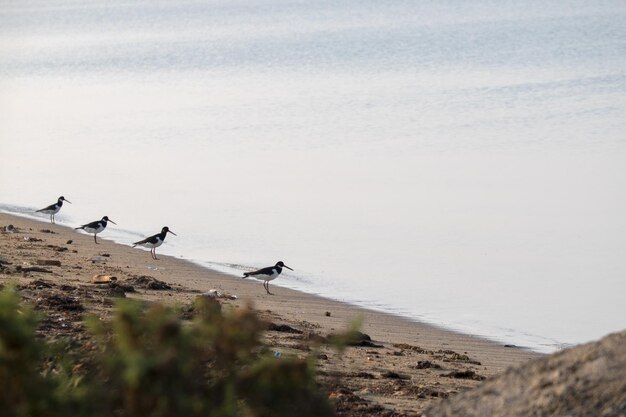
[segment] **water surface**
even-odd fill
[[[39,208],[64,195],[75,204],[64,207],[58,219],[72,226],[108,215],[120,225],[101,234],[125,243],[169,225],[176,233],[158,250],[232,273],[282,260],[295,269],[275,283],[546,351],[589,340],[626,327],[626,219],[626,117],[626,4],[619,1],[584,2],[408,1],[246,1],[221,2],[25,1],[0,3],[0,201],[11,206]]]

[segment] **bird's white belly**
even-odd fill
[[[277,272],[275,272],[270,275],[256,275],[253,277],[259,280],[268,281],[269,281],[273,280],[279,276],[281,274]]]
[[[159,240],[158,239],[156,243],[149,242],[138,244],[141,246],[148,248],[154,248],[158,247],[162,245],[163,241]]]
[[[95,234],[99,233],[105,229],[105,227],[101,226],[97,228],[85,227],[84,230],[89,233],[93,233]]]

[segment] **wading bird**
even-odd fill
[[[50,219],[52,224],[55,224],[55,219],[54,217],[56,213],[58,213],[62,206],[64,201],[69,203],[71,204],[70,200],[66,200],[62,195],[61,197],[59,197],[57,202],[53,204],[42,209],[35,211],[37,212],[41,212],[50,215]]]
[[[153,259],[157,260],[155,249],[163,243],[165,238],[168,233],[174,234],[176,237],[176,233],[172,232],[167,226],[162,228],[161,232],[140,241],[133,243],[133,247],[137,246],[137,245],[152,249],[151,250],[151,254]]]
[[[293,269],[287,266],[281,261],[279,261],[273,266],[263,268],[256,271],[250,272],[246,272],[242,278],[252,277],[264,281],[263,285],[269,295],[273,295],[269,290],[269,281],[271,281],[278,277],[281,273],[283,267],[289,269],[293,271]]]
[[[101,232],[106,228],[108,222],[115,224],[117,224],[111,220],[105,215],[101,220],[96,221],[83,225],[79,227],[75,228],[75,230],[81,229],[89,233],[94,233],[94,240],[96,244],[98,244],[97,240],[96,235]]]

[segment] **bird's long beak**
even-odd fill
[[[288,269],[293,271],[294,270],[286,265],[283,266]]]
[[[110,219],[108,221],[116,225],[118,224],[116,223]]]
[[[63,199],[63,201],[71,204],[71,202],[69,200],[65,199]]]
[[[170,230],[168,230],[168,233],[170,233],[176,236],[177,236],[177,234]]]

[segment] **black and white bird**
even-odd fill
[[[58,213],[61,208],[64,202],[72,203],[68,200],[67,200],[62,196],[60,197],[59,197],[57,202],[51,205],[36,211],[37,212],[41,212],[50,215],[50,219],[52,224],[56,223],[55,222],[55,218],[54,217],[56,213]]]
[[[161,232],[140,241],[133,243],[133,247],[137,246],[137,245],[152,249],[151,250],[151,254],[153,259],[157,260],[155,249],[163,243],[167,233],[177,235],[173,232],[166,226],[162,228]]]
[[[286,268],[293,271],[293,269],[284,264],[281,260],[273,266],[263,268],[256,271],[250,272],[245,272],[243,278],[251,277],[265,281],[263,285],[269,295],[273,295],[269,290],[269,281],[271,281],[278,277],[282,273],[282,268]]]
[[[106,228],[108,222],[115,224],[117,224],[108,218],[108,216],[104,216],[101,220],[96,221],[83,225],[79,227],[75,228],[75,230],[81,229],[89,233],[94,233],[94,240],[96,244],[98,244],[97,240],[96,235],[101,232]]]

